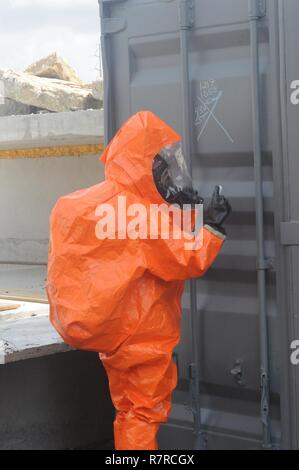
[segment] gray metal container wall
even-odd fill
[[[233,214],[227,227],[228,239],[222,252],[214,266],[205,277],[197,281],[197,297],[199,313],[199,336],[201,364],[203,423],[209,435],[208,448],[259,448],[261,439],[259,332],[256,261],[255,214],[250,69],[250,38],[247,0],[195,0],[195,22],[190,35],[189,51],[193,117],[193,176],[201,195],[208,197],[217,183],[221,183],[232,204]],[[178,131],[182,132],[182,115],[178,8],[176,0],[117,0],[102,0],[102,24],[105,84],[105,115],[106,135],[110,138],[130,115],[142,109],[152,110]],[[279,444],[281,437],[280,396],[281,378],[281,352],[287,362],[287,332],[282,339],[280,313],[277,304],[277,292],[275,267],[283,255],[279,245],[278,229],[280,220],[274,220],[273,150],[278,155],[279,115],[274,124],[271,114],[279,109],[274,97],[275,87],[279,85],[279,77],[275,76],[278,44],[269,44],[269,34],[277,41],[278,19],[287,4],[295,24],[299,14],[297,0],[281,1],[269,0],[266,15],[260,22],[259,33],[260,81],[262,101],[263,183],[265,214],[265,245],[267,258],[273,261],[274,266],[267,274],[267,289],[271,383],[271,427],[273,442]],[[192,417],[184,405],[188,400],[188,366],[191,360],[190,303],[188,287],[183,300],[184,311],[181,343],[178,349],[179,383],[170,423],[161,431],[160,442],[163,448],[192,448]],[[235,376],[231,370],[241,364],[242,377]],[[281,175],[276,168],[278,182]]]
[[[291,97],[294,92],[292,88],[293,82],[297,81],[297,89],[296,94],[298,99],[299,61],[298,56],[299,0],[281,0],[275,2],[274,17],[271,25],[271,71],[273,88],[271,116],[274,180],[276,245],[277,294],[279,318],[279,343],[281,347],[281,372],[280,377],[282,432],[282,447],[299,449],[299,366],[290,364],[291,344],[296,341],[298,350],[299,328],[298,318],[299,294],[298,284],[299,264],[299,187],[298,183],[299,173],[299,132],[299,100],[292,102]]]

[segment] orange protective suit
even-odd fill
[[[166,422],[171,409],[171,394],[177,383],[177,371],[172,359],[172,353],[180,338],[181,300],[185,279],[202,276],[214,261],[222,246],[224,237],[206,225],[203,229],[203,245],[199,250],[185,251],[183,239],[132,239],[121,235],[119,227],[115,239],[98,240],[95,229],[99,219],[97,209],[98,205],[109,203],[119,216],[118,196],[126,196],[127,205],[141,202],[146,206],[165,203],[155,187],[152,172],[152,161],[161,148],[179,141],[181,137],[151,112],[139,112],[127,121],[118,132],[103,154],[102,159],[106,166],[106,180],[102,183],[61,198],[52,212],[48,275],[48,293],[52,323],[67,343],[78,348],[98,351],[108,375],[111,395],[117,413],[114,425],[116,449],[152,450],[157,448],[156,437],[160,422]]]

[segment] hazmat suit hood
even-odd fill
[[[149,200],[153,203],[158,203],[165,202],[160,195],[156,187],[153,177],[152,167],[155,156],[164,148],[174,144],[180,142],[181,138],[176,132],[158,117],[151,112],[147,111],[141,111],[133,116],[122,126],[106,149],[101,158],[105,165],[105,170],[106,178],[116,182],[129,189],[133,184],[139,193],[145,198]]]

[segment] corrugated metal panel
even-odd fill
[[[228,228],[228,238],[224,250],[206,277],[197,282],[197,296],[199,312],[199,342],[201,350],[201,371],[203,395],[203,421],[208,430],[221,434],[216,447],[224,447],[229,435],[237,447],[255,447],[261,436],[259,392],[260,388],[259,331],[256,270],[255,209],[252,131],[250,70],[250,42],[247,0],[195,0],[195,23],[190,36],[190,68],[193,114],[193,175],[201,194],[208,198],[216,183],[221,183],[232,204],[233,212]],[[118,20],[120,32],[105,36],[105,45],[108,57],[104,70],[110,102],[106,100],[108,133],[111,137],[127,117],[140,109],[148,109],[156,113],[178,131],[182,132],[182,112],[180,70],[180,50],[177,2],[173,0],[161,1],[126,0],[105,2],[105,15]],[[271,94],[268,16],[260,22],[260,54],[262,110],[263,114],[263,176],[264,180],[266,256],[274,260],[275,254],[273,210],[272,150],[269,123]],[[276,304],[275,273],[274,268],[267,275],[268,312],[269,316],[272,408],[272,430],[275,442],[279,440],[279,336]],[[191,361],[190,299],[187,287],[183,300],[184,316],[182,326],[182,340],[178,350],[180,381],[172,418],[174,422],[190,426],[190,415],[181,412],[181,405],[189,399],[186,390],[189,365]],[[242,367],[242,384],[238,382],[230,372],[240,360]],[[169,446],[170,433],[163,431],[162,442]]]
[[[299,445],[299,418],[298,405],[299,383],[299,367],[291,364],[290,358],[292,341],[299,339],[298,309],[299,301],[298,294],[299,252],[298,248],[299,240],[297,227],[299,219],[298,190],[298,176],[299,172],[298,159],[299,138],[298,134],[299,114],[299,104],[291,102],[291,95],[295,90],[291,89],[292,82],[299,79],[298,44],[299,12],[299,4],[297,0],[279,1],[275,3],[276,20],[272,25],[271,30],[273,90],[272,98],[273,102],[272,115],[274,178],[277,245],[278,310],[280,314],[280,340],[282,352],[281,385],[283,447],[298,449]]]

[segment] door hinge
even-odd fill
[[[101,31],[103,35],[109,35],[117,33],[123,31],[126,27],[126,23],[125,19],[121,18],[103,18],[101,22]]]
[[[261,392],[262,396],[261,401],[261,419],[263,424],[266,425],[268,424],[269,406],[269,379],[267,375],[263,370],[261,373]]]
[[[180,29],[184,30],[191,29],[194,23],[194,4],[193,0],[179,0],[179,23]]]
[[[280,227],[280,241],[282,245],[289,246],[298,246],[299,244],[299,222],[297,221],[292,221],[288,222],[281,222]]]
[[[275,259],[273,258],[266,258],[268,259],[261,260],[257,260],[256,264],[256,268],[258,271],[274,270],[275,268]]]
[[[256,20],[261,18],[265,16],[266,14],[266,0],[248,0],[248,2],[249,18],[252,20]]]

